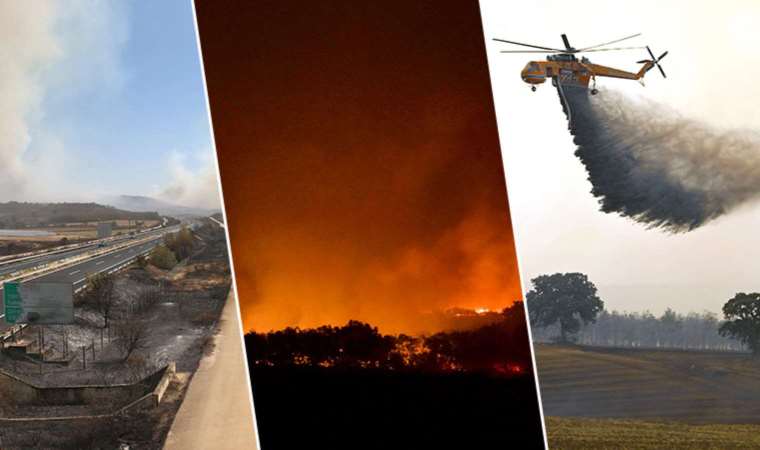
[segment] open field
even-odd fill
[[[760,359],[741,353],[658,350],[612,349],[585,347],[569,347],[553,345],[536,345],[536,356],[544,409],[547,416],[564,416],[675,420],[698,424],[722,423],[726,424],[749,423],[760,423]]]
[[[628,349],[549,345],[538,344],[535,349],[544,411],[546,417],[550,448],[760,448],[760,360],[744,353]]]
[[[607,449],[614,448],[637,449],[736,449],[760,447],[760,425],[692,425],[675,422],[652,422],[632,420],[572,418],[547,417],[547,426],[550,449]]]

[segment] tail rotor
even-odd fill
[[[636,63],[645,63],[650,62],[653,64],[646,70],[648,71],[655,66],[658,68],[664,78],[668,78],[667,77],[662,67],[659,63],[668,53],[668,51],[666,51],[658,57],[655,57],[649,46],[645,46],[652,59],[650,60],[641,60]]]

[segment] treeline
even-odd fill
[[[649,312],[635,313],[602,310],[597,316],[595,322],[583,325],[574,337],[576,343],[586,345],[618,347],[735,351],[746,351],[747,347],[737,340],[721,336],[718,331],[723,322],[711,312],[680,314],[668,308],[661,316],[657,317]],[[558,324],[543,327],[533,325],[532,334],[535,342],[553,342],[558,340],[560,333]]]
[[[252,366],[301,366],[355,368],[372,368],[396,370],[451,371],[484,371],[504,373],[517,373],[529,371],[531,366],[530,347],[522,303],[517,303],[501,312],[501,319],[493,323],[473,330],[441,332],[429,336],[387,335],[380,333],[376,327],[357,321],[350,321],[344,326],[326,326],[310,329],[291,328],[265,333],[250,332],[245,336],[248,358]]]

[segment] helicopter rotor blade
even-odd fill
[[[578,53],[583,52],[583,53],[590,52],[611,51],[625,50],[634,49],[642,49],[645,47],[617,47],[615,48],[611,48],[595,49],[578,51]]]
[[[595,45],[583,48],[577,51],[580,52],[587,51],[587,50],[620,42],[625,40],[640,36],[641,34],[642,33],[638,33],[618,39],[600,44]]]
[[[668,54],[668,51],[666,51],[661,55],[657,58],[657,60],[658,62]]]
[[[565,47],[568,52],[572,52],[574,50],[571,46],[568,39],[566,34],[561,34],[561,37],[565,46]]]
[[[500,51],[500,53],[530,53],[551,54],[556,54],[563,53],[565,52],[554,51],[550,51],[528,50],[502,50],[504,51]]]
[[[659,70],[664,78],[668,78],[667,77],[663,69],[658,62],[657,64],[656,64]]]
[[[646,46],[646,48],[652,59],[652,61],[656,61],[656,59],[653,53],[649,47],[650,46]]]
[[[494,41],[502,42],[517,45],[534,48],[543,50],[547,50],[557,52],[564,52],[564,50],[559,49],[540,46],[529,44],[521,43],[519,42],[506,40],[497,38],[493,38]]]

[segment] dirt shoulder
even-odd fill
[[[240,328],[234,299],[231,294],[223,310],[218,334],[214,335],[214,349],[200,361],[200,366],[191,381],[184,401],[168,434],[165,449],[170,450],[184,450],[213,448],[222,450],[227,449],[256,449],[256,439],[251,410],[250,393],[248,386],[248,373],[244,365],[245,353],[240,337]]]

